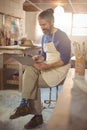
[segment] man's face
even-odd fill
[[[39,24],[44,34],[48,34],[47,35],[52,33],[53,24],[50,23],[43,19],[40,19],[39,22]]]

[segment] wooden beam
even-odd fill
[[[26,11],[41,11],[41,9],[33,3],[31,1],[27,0],[23,3],[23,10]]]

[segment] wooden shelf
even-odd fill
[[[7,80],[6,83],[9,84],[19,85],[19,81],[17,80]]]
[[[0,66],[0,89],[4,90],[3,89],[6,87],[4,86],[12,85],[13,86],[14,84],[14,88],[17,84],[19,91],[23,90],[22,89],[22,80],[23,68],[22,64],[21,64],[15,60],[13,59],[11,54],[1,54],[0,57],[1,61],[0,62],[1,63]],[[14,75],[17,70],[18,74],[18,79],[14,79],[16,78],[14,77],[10,77],[13,75],[14,76]]]
[[[10,69],[8,68],[13,69],[19,69],[19,65],[17,64],[4,64],[4,67]]]

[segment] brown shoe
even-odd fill
[[[16,111],[12,116],[11,114],[10,119],[15,119],[20,117],[23,116],[30,114],[31,112],[28,106],[22,106],[24,107],[18,106],[20,107],[17,107]]]
[[[23,127],[26,129],[32,129],[42,124],[43,123],[43,119],[42,115],[40,116],[35,116]]]

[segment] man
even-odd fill
[[[33,59],[34,60],[38,62],[39,63],[36,63],[32,66],[27,66],[24,73],[23,78],[22,98],[22,100],[20,106],[19,106],[14,114],[10,116],[10,119],[14,119],[19,117],[24,116],[28,114],[35,114],[33,118],[24,126],[24,128],[29,129],[33,128],[43,123],[43,118],[41,112],[41,104],[40,91],[39,87],[52,87],[56,85],[62,81],[66,76],[67,73],[70,66],[69,65],[70,56],[71,52],[71,48],[70,41],[66,34],[62,31],[56,28],[54,28],[54,21],[53,10],[51,9],[47,9],[39,14],[38,18],[39,24],[44,34],[42,38],[42,50],[41,55],[34,56]]]

